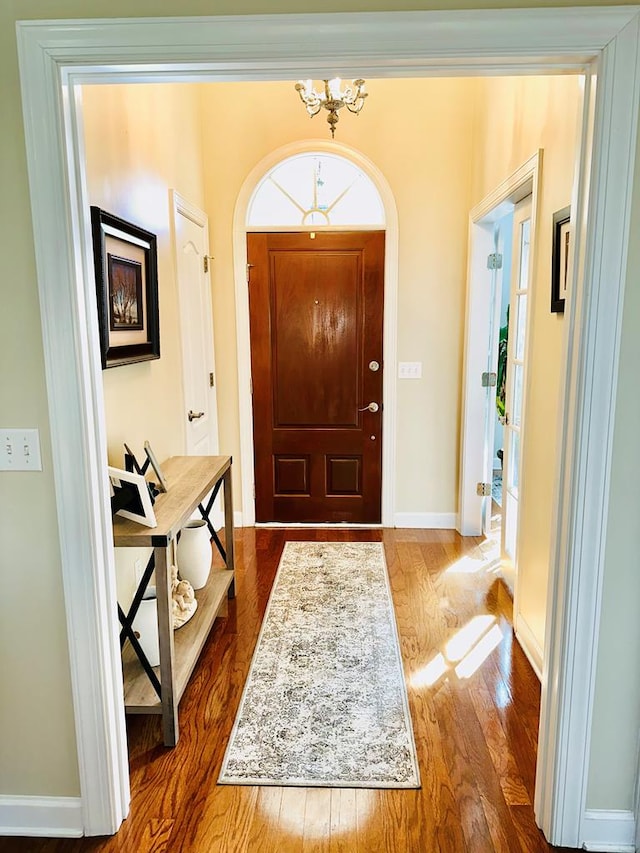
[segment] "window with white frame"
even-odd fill
[[[318,152],[309,152],[290,157],[278,164],[265,175],[255,190],[248,209],[247,225],[251,227],[260,226],[342,226],[385,225],[384,209],[379,193],[369,176],[353,162],[341,156]]]

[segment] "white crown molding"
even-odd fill
[[[490,68],[538,65],[543,56],[558,68],[575,67],[584,63],[608,42],[635,16],[637,6],[614,7],[481,10],[301,14],[140,19],[107,19],[19,22],[45,50],[80,67],[97,59],[105,66],[119,66],[114,73],[127,73],[142,63],[159,62],[185,63],[173,71],[190,73],[189,65],[197,62],[199,70],[235,71],[243,78],[255,79],[263,60],[278,60],[283,74],[293,69],[301,76],[321,76],[330,64],[332,71],[348,77],[350,69],[365,77],[381,66],[380,57],[393,54],[395,67],[386,69],[385,76],[406,76],[427,65],[459,67],[467,74],[476,66],[482,75]]]
[[[76,837],[81,837],[83,833],[82,800],[78,797],[57,797],[0,795],[0,836]]]

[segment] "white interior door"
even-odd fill
[[[500,321],[500,297],[502,277],[502,253],[500,243],[500,231],[497,225],[493,231],[494,244],[493,251],[488,260],[488,265],[492,267],[491,272],[491,302],[489,335],[486,370],[489,376],[495,377],[497,373],[498,351],[498,341]],[[493,475],[496,399],[497,388],[493,381],[486,386],[487,398],[485,408],[485,437],[483,459],[483,475],[482,482],[491,484]],[[482,507],[482,531],[485,536],[489,536],[491,532],[492,504],[492,495],[483,498]]]
[[[531,260],[532,256],[531,195],[516,204],[513,220],[513,251],[506,381],[506,414],[504,428],[503,508],[502,531],[502,561],[505,578],[512,589],[515,585],[519,503],[519,491],[521,479],[521,450],[524,425],[524,396],[526,372],[526,344]]]
[[[214,455],[218,453],[218,434],[214,355],[213,322],[209,274],[208,219],[205,213],[172,191],[172,204],[174,231],[174,241],[179,300],[183,376],[185,454],[190,455]]]

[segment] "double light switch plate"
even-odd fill
[[[39,431],[35,429],[0,429],[0,471],[42,471],[39,435]]]

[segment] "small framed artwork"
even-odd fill
[[[143,475],[109,466],[108,470],[111,492],[111,501],[112,513],[152,528],[157,526],[156,520],[147,483]]]
[[[103,369],[152,359],[160,358],[156,236],[97,207],[91,206],[91,216],[102,363]]]
[[[144,445],[145,453],[157,479],[159,491],[167,493],[168,485],[166,479],[162,471],[159,463],[153,451],[149,442],[145,440]]]
[[[552,266],[551,289],[551,313],[560,313],[564,311],[569,275],[570,245],[571,236],[570,221],[571,210],[569,206],[554,213],[553,218]]]

